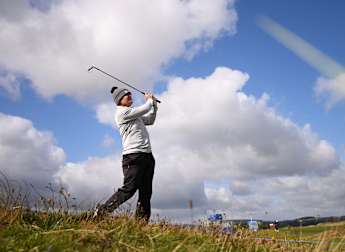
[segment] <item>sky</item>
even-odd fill
[[[314,215],[344,215],[345,181],[345,102],[345,33],[344,0],[273,1],[226,0],[110,1],[74,0],[28,1],[0,1],[0,171],[12,180],[30,183],[42,191],[48,183],[64,187],[83,204],[88,206],[105,199],[122,184],[121,153],[121,140],[114,121],[115,108],[109,92],[112,86],[120,84],[97,72],[87,72],[88,66],[95,65],[143,90],[153,91],[162,102],[159,106],[156,123],[148,128],[156,161],[152,204],[154,216],[159,215],[175,221],[190,221],[188,201],[193,200],[193,215],[195,219],[204,217],[211,211],[224,212],[230,218],[283,219]],[[141,95],[135,95],[135,106],[143,102]]]

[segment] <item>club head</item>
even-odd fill
[[[95,66],[91,66],[88,70],[89,71],[91,71],[94,67]]]

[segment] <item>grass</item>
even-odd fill
[[[314,245],[310,248],[312,248],[316,251],[345,251],[345,222],[341,222],[337,223],[323,223],[321,224],[303,227],[288,227],[280,229],[278,233],[273,230],[262,230],[256,235],[261,238],[270,238],[277,241],[284,242],[294,243],[303,245],[307,244]],[[306,246],[300,246],[304,249]]]
[[[109,251],[194,251],[198,249],[200,251],[221,251],[221,248],[227,249],[233,246],[231,242],[227,242],[226,237],[217,236],[214,232],[209,234],[202,230],[181,228],[163,223],[148,225],[127,216],[115,218],[108,217],[101,221],[92,221],[87,214],[71,216],[67,214],[55,213],[51,213],[47,214],[22,210],[10,211],[6,209],[1,209],[0,251],[28,251],[32,250],[41,251],[98,251],[102,250]]]
[[[93,220],[89,211],[79,211],[76,205],[71,203],[74,199],[62,188],[55,190],[50,184],[47,188],[48,192],[46,197],[40,194],[37,204],[29,206],[29,196],[21,193],[19,189],[14,189],[5,176],[0,182],[0,251],[122,251],[208,251],[333,251],[345,251],[344,241],[345,233],[345,223],[327,225],[323,224],[312,227],[292,228],[281,229],[279,233],[269,230],[262,230],[257,233],[251,233],[247,230],[239,228],[232,234],[225,234],[216,226],[184,227],[170,224],[164,220],[154,224],[148,224],[134,219],[127,213],[116,216],[108,216],[100,220]],[[318,241],[313,243],[298,243],[291,240],[302,240]]]
[[[284,239],[287,237],[294,240],[313,240],[317,239],[322,235],[326,234],[330,234],[332,240],[334,239],[338,239],[341,237],[345,237],[345,222],[341,222],[337,223],[324,223],[316,225],[301,227],[288,227],[280,229],[278,233],[273,230],[262,230],[259,232],[260,236],[265,237],[273,237],[277,239]]]
[[[293,229],[282,230],[278,233],[264,230],[256,234],[250,233],[243,229],[238,229],[236,233],[232,235],[223,234],[215,227],[211,228],[207,227],[189,228],[173,225],[164,221],[154,224],[147,224],[125,215],[117,217],[108,217],[97,221],[90,219],[90,214],[86,212],[76,215],[61,211],[53,212],[34,211],[22,208],[13,209],[1,207],[0,212],[0,251],[328,251],[337,251],[342,251],[341,243],[328,243],[335,236],[321,237],[331,230],[336,230],[324,225],[322,230],[318,227],[303,227],[304,239],[318,233],[322,242],[310,244],[289,243],[278,241],[280,239],[293,238],[295,233]],[[256,240],[259,236],[274,237],[272,241]],[[344,228],[342,224],[340,233],[344,234]]]

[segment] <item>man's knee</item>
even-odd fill
[[[121,193],[128,195],[130,197],[132,197],[134,195],[138,188],[136,185],[125,185],[117,190],[121,191]]]

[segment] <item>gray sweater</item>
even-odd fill
[[[156,117],[157,107],[156,102],[151,99],[148,99],[145,104],[137,107],[133,107],[117,106],[117,108],[115,116],[115,120],[119,130],[122,140],[123,151],[123,155],[132,153],[136,153],[140,152],[149,153],[152,151],[148,132],[145,125],[152,125],[154,122]]]

